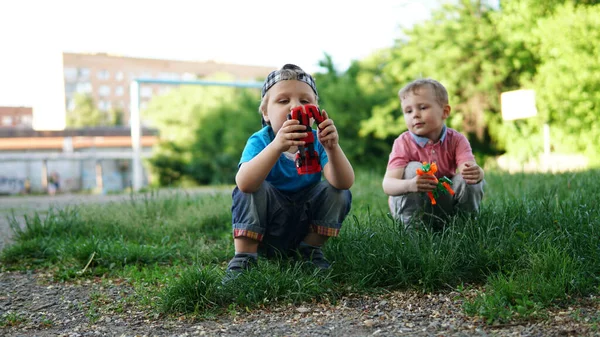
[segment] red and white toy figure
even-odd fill
[[[303,146],[299,146],[296,155],[295,162],[298,174],[312,174],[320,172],[322,170],[317,152],[314,148],[314,137],[311,126],[312,124],[311,117],[317,124],[317,126],[326,119],[316,105],[310,104],[296,107],[288,115],[288,119],[295,119],[299,121],[301,125],[306,126],[306,130],[307,136],[301,139],[306,144]]]

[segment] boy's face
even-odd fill
[[[317,104],[315,95],[311,87],[306,83],[296,80],[282,80],[271,87],[267,93],[267,104],[262,112],[264,120],[269,123],[273,129],[274,133],[278,132],[282,125],[287,120],[287,116],[294,107],[306,104]]]
[[[435,142],[439,140],[440,136],[445,120],[448,116],[451,110],[449,105],[441,106],[436,100],[432,89],[428,86],[424,86],[412,92],[407,93],[404,97],[400,97],[402,109],[404,114],[404,118],[409,131],[419,136],[425,137]]]

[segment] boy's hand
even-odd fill
[[[420,175],[422,176],[417,175],[413,180],[414,185],[412,190],[414,191],[412,192],[431,192],[435,190],[438,184],[437,180],[434,176],[428,175]]]
[[[467,163],[461,172],[463,178],[467,184],[476,184],[483,180],[484,174],[482,169],[476,164]]]
[[[302,146],[306,143],[300,139],[307,137],[306,128],[305,126],[300,124],[299,120],[286,120],[281,127],[277,133],[272,143],[279,152],[282,153],[289,150],[293,146]]]
[[[318,125],[318,138],[319,140],[326,150],[332,149],[338,145],[339,140],[339,136],[336,128],[333,121],[328,116],[325,110],[322,110],[322,113],[325,119],[323,122]]]

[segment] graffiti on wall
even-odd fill
[[[21,193],[25,191],[25,183],[26,183],[24,178],[19,178],[0,176],[0,194],[17,194]]]

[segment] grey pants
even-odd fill
[[[236,187],[232,194],[232,222],[234,237],[249,237],[260,242],[259,251],[269,256],[275,255],[275,250],[284,255],[289,249],[295,249],[304,237],[311,231],[326,236],[337,236],[344,220],[351,208],[352,196],[350,190],[340,190],[335,188],[324,179],[318,183],[295,192],[287,192],[279,190],[269,183],[265,181],[255,193],[243,193]]]
[[[441,221],[451,215],[455,214],[459,211],[470,213],[479,212],[479,206],[483,196],[483,187],[485,184],[485,179],[477,184],[471,185],[467,184],[459,173],[451,179],[453,183],[452,188],[455,192],[454,196],[447,194],[441,194],[436,198],[437,204],[432,205],[426,193],[409,193],[397,196],[391,196],[389,199],[389,205],[391,213],[394,219],[403,223],[407,228],[413,226],[418,217],[426,223],[431,223],[435,225],[439,225]],[[405,169],[403,179],[412,179],[417,175],[416,170],[423,165],[419,162],[410,162]]]

